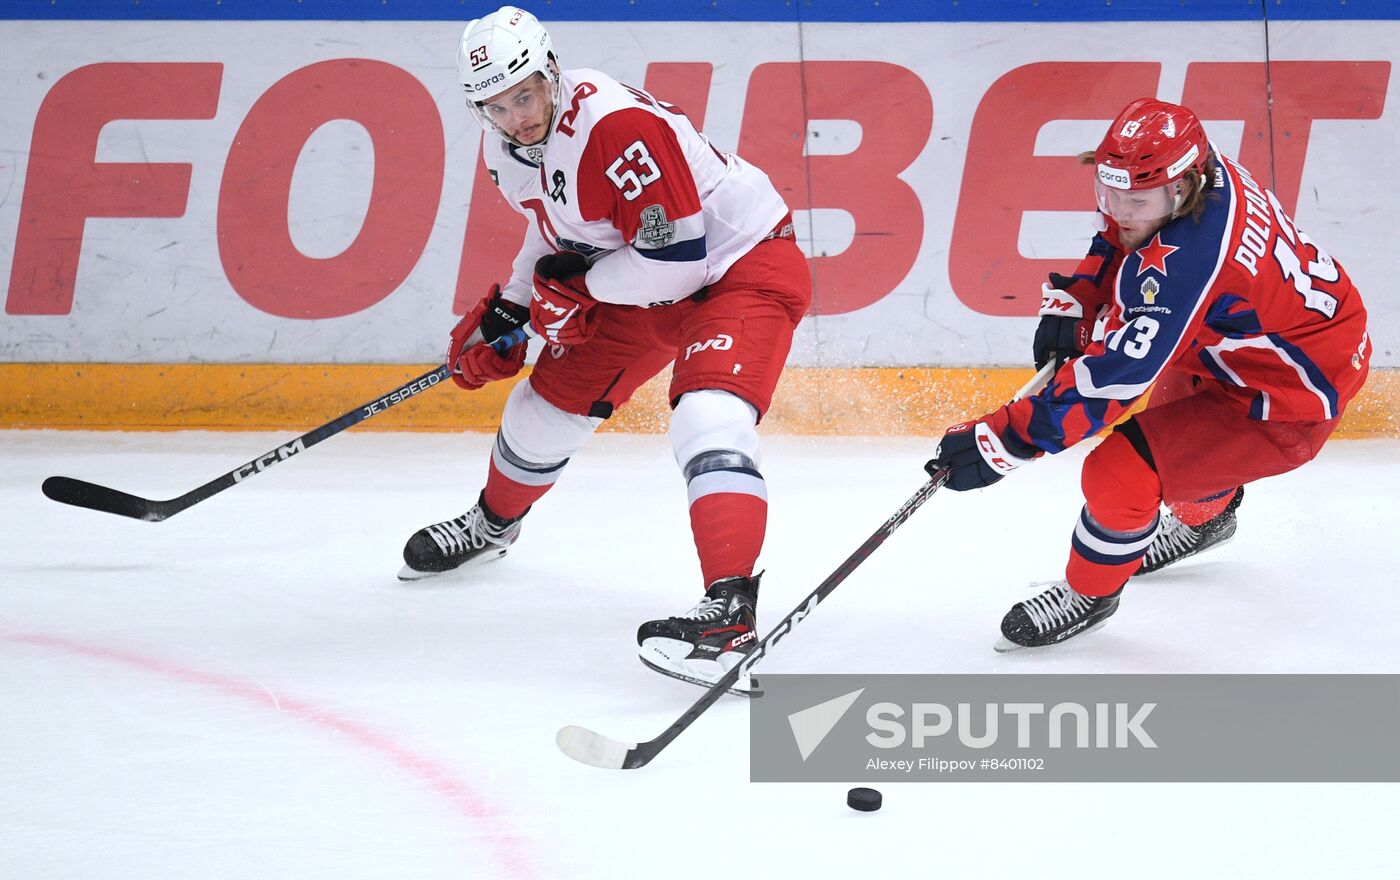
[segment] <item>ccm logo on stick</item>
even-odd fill
[[[268,453],[244,465],[233,473],[234,482],[238,482],[279,462],[287,459],[300,452],[304,451],[305,447],[302,439],[298,438],[289,445],[280,447],[273,452]]]

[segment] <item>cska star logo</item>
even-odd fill
[[[1168,274],[1165,263],[1166,258],[1180,248],[1162,243],[1160,232],[1137,252],[1141,262],[1136,275],[1140,275],[1149,269],[1157,271],[1165,278]]]

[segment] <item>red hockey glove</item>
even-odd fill
[[[530,323],[537,333],[552,343],[576,346],[591,337],[597,328],[598,315],[592,311],[596,303],[589,293],[585,278],[587,264],[583,257],[570,251],[542,257],[535,265],[534,288],[530,309]]]
[[[476,390],[490,382],[515,376],[522,367],[526,353],[526,344],[516,345],[504,355],[498,353],[488,344],[500,336],[526,323],[529,317],[527,308],[501,298],[499,285],[493,285],[491,290],[452,330],[447,359],[454,383],[466,390]]]
[[[945,485],[956,492],[991,486],[1019,466],[1039,456],[1041,451],[1025,445],[1008,430],[1010,420],[1004,407],[973,421],[952,426],[947,430],[933,458],[926,463],[925,470],[933,477],[945,472],[949,475]]]
[[[513,377],[522,369],[527,353],[527,345],[523,343],[515,345],[503,355],[486,343],[480,343],[466,350],[459,360],[452,379],[465,390],[476,390],[491,382]]]

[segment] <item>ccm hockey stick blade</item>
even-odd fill
[[[144,498],[104,486],[67,477],[55,476],[45,480],[40,489],[46,497],[61,503],[150,522],[160,522],[271,467],[302,452],[306,449],[433,387],[450,376],[448,366],[442,365],[373,400],[176,498],[163,501]]]
[[[674,723],[654,739],[640,744],[625,743],[578,726],[566,726],[557,733],[556,742],[563,753],[581,763],[605,769],[636,769],[646,765],[715,702],[743,675],[766,654],[768,647],[775,644],[811,613],[830,593],[944,484],[949,476],[948,471],[936,471],[927,482],[793,611],[760,642],[748,658],[731,669],[714,684]],[[1014,399],[1018,400],[1039,390],[1052,378],[1055,371],[1052,362],[1043,368],[1017,392]]]
[[[556,743],[565,754],[579,762],[604,769],[636,769],[646,765],[723,695],[765,655],[769,647],[783,638],[804,619],[929,498],[943,485],[949,474],[940,470],[907,501],[796,608],[761,641],[747,658],[726,672],[679,718],[657,737],[644,743],[630,744],[607,737],[582,727],[568,726],[557,732]]]
[[[570,725],[560,729],[556,736],[556,744],[566,755],[581,763],[604,769],[622,769],[626,766],[629,755],[637,749],[637,744],[620,742],[601,735],[582,727]]]
[[[55,476],[46,479],[41,487],[43,494],[52,500],[65,504],[150,522],[160,522],[181,509],[168,501],[158,501],[139,497],[107,487],[67,477]]]

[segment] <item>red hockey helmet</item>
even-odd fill
[[[1148,98],[1141,98],[1130,103],[1113,122],[1094,154],[1096,169],[1096,189],[1100,210],[1118,220],[1145,220],[1172,215],[1187,195],[1179,184],[1187,170],[1194,168],[1203,175],[1207,168],[1208,142],[1199,119],[1186,107]]]

